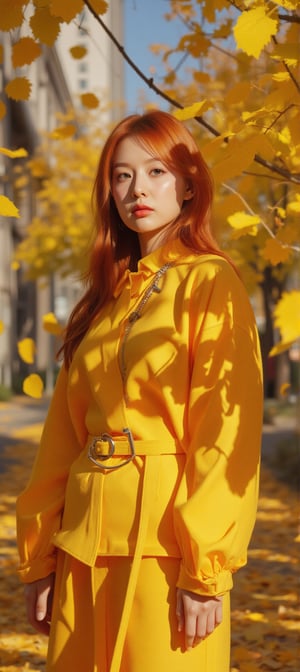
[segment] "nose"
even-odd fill
[[[145,185],[141,183],[141,180],[135,180],[133,184],[132,185],[132,193],[134,197],[138,198],[142,196],[146,196],[146,190]]]

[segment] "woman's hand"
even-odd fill
[[[29,623],[40,633],[48,635],[50,630],[50,625],[52,605],[55,576],[55,574],[53,573],[48,576],[28,584],[25,587],[25,597],[27,616]]]
[[[178,621],[178,631],[185,631],[185,644],[188,651],[214,631],[215,627],[221,623],[222,619],[222,596],[216,597],[207,597],[182,589],[177,589],[177,602],[176,613]]]

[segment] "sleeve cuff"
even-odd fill
[[[56,555],[49,557],[40,559],[35,561],[30,565],[21,565],[18,570],[18,575],[21,581],[25,583],[30,583],[39,579],[44,578],[50,574],[56,571]]]
[[[233,585],[232,573],[228,570],[224,570],[217,575],[213,577],[205,579],[196,578],[187,573],[184,567],[181,565],[179,576],[177,583],[177,587],[186,590],[193,592],[200,595],[214,596],[223,594],[231,589]]]

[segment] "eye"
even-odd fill
[[[157,167],[151,169],[150,174],[155,175],[153,176],[158,176],[164,174],[166,172],[163,168]]]
[[[129,172],[125,171],[122,171],[115,173],[115,180],[118,182],[123,182],[129,179],[131,179],[131,175]]]

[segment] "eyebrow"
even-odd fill
[[[118,162],[113,164],[112,168],[114,169],[120,167],[126,167],[130,168],[131,166],[131,164],[125,161],[123,162]],[[146,163],[150,163],[154,161],[158,161],[162,163],[163,163],[162,159],[158,157],[151,157],[144,162]]]

